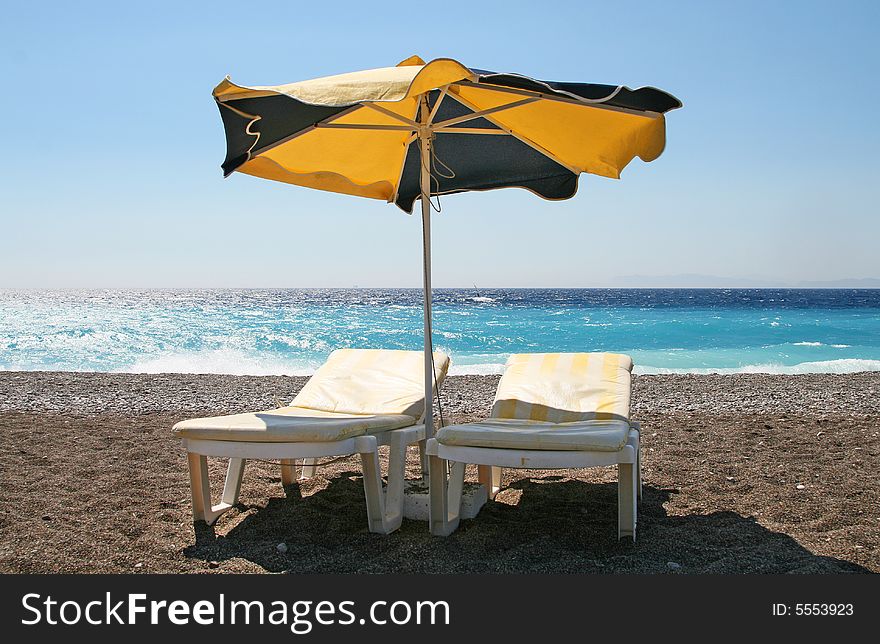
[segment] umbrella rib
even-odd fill
[[[363,105],[390,117],[394,119],[402,122],[410,126],[410,129],[415,129],[419,126],[416,122],[375,103],[365,102]]]
[[[448,127],[455,124],[479,118],[498,112],[510,109],[538,101],[541,98],[535,97],[530,97],[511,103],[473,112],[473,113],[453,118],[434,124],[434,128],[437,129]]]
[[[244,99],[268,97],[280,95],[289,96],[287,94],[273,90],[248,88],[246,95],[233,94],[233,95],[214,96],[215,100],[220,103],[226,103]],[[227,81],[229,78],[227,75]]]
[[[399,191],[406,165],[406,160],[411,143],[418,138],[418,134],[412,134],[404,144],[404,149],[402,161],[400,165],[400,169],[397,182],[394,186],[394,191],[392,196],[388,201],[388,203],[396,203],[397,199],[399,195]]]
[[[440,93],[437,100],[434,105],[431,111],[427,120],[427,124],[431,125],[438,112],[440,105],[447,94],[449,89],[449,85],[447,84],[440,89]]]
[[[332,115],[314,125],[308,126],[266,146],[253,153],[254,157],[262,154],[316,129],[319,124],[323,123],[327,123],[351,113],[361,106],[356,105]],[[231,107],[227,105],[225,107]]]
[[[399,125],[359,124],[348,124],[320,122],[314,126],[321,129],[343,129],[366,130],[391,131],[404,131],[411,132],[415,129],[409,126]]]
[[[550,94],[495,85],[462,80],[457,84],[463,87],[469,87],[502,93],[531,97],[538,99],[566,103],[580,106],[617,112],[649,118],[657,118],[663,115],[658,112],[647,110],[638,110],[604,104],[596,102],[590,102],[586,99],[579,99],[562,97]]]
[[[388,202],[391,203],[396,203],[399,195],[399,191],[406,167],[406,161],[409,151],[410,146],[412,142],[418,139],[418,133],[413,130],[404,143],[404,148],[397,180],[396,184],[393,187],[393,194]],[[415,113],[418,114],[418,106]]]
[[[474,128],[462,127],[448,127],[446,128],[435,129],[434,132],[442,134],[469,134],[492,135],[511,135],[509,131],[502,129]]]
[[[522,135],[515,132],[489,116],[486,119],[497,126],[506,133],[539,152],[565,168],[577,176],[581,173],[581,170],[567,163],[543,147]],[[469,109],[478,109],[476,106],[457,94],[453,94],[453,98]]]

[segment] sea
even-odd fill
[[[880,289],[490,289],[436,289],[434,293],[434,345],[452,356],[452,374],[499,374],[511,352],[613,351],[627,353],[635,360],[635,373],[843,373],[880,370]],[[272,374],[303,375],[311,373],[337,347],[422,349],[422,292],[417,289],[202,289],[198,290],[0,290],[0,370],[48,370],[159,373],[167,372],[266,375]]]

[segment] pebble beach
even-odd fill
[[[637,544],[616,541],[616,473],[612,468],[564,471],[504,471],[502,493],[448,539],[432,539],[422,523],[407,521],[395,535],[384,537],[366,532],[358,459],[346,458],[321,466],[315,478],[282,489],[277,464],[250,462],[244,480],[240,504],[211,527],[192,523],[184,454],[169,428],[181,418],[271,408],[291,400],[307,377],[0,371],[0,572],[465,572],[838,573],[880,570],[880,373],[785,375],[642,375],[634,378],[632,417],[643,422],[644,489]],[[489,412],[498,376],[450,376],[440,398],[444,418],[455,423],[480,418]],[[222,486],[223,462],[212,463],[212,485]],[[409,468],[417,475],[415,454]]]

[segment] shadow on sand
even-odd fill
[[[681,516],[667,514],[665,505],[675,491],[645,485],[640,507],[637,544],[616,539],[616,484],[583,482],[554,476],[524,478],[511,482],[502,498],[509,502],[488,502],[476,519],[462,522],[458,531],[446,539],[431,537],[424,523],[405,520],[401,530],[389,536],[367,533],[360,473],[351,471],[335,476],[324,490],[303,497],[296,485],[286,487],[286,498],[271,498],[265,507],[242,506],[222,517],[216,530],[201,522],[195,524],[196,544],[184,549],[185,556],[212,562],[241,557],[271,572],[314,573],[351,572],[390,573],[870,573],[868,569],[848,561],[813,554],[788,535],[766,529],[754,519],[731,512]],[[278,552],[278,543],[286,543],[287,552]]]

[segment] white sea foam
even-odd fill
[[[814,347],[825,346],[829,346],[833,348],[849,348],[852,346],[848,344],[836,344],[826,345],[822,342],[804,341],[792,343],[794,347],[795,346],[807,346]]]
[[[273,342],[277,342],[285,344],[295,349],[319,351],[329,351],[329,345],[324,341],[306,337],[297,337],[288,335],[271,333],[266,335],[266,340]]]
[[[128,367],[116,370],[125,373],[173,373],[251,375],[255,376],[272,375],[294,375],[298,376],[311,375],[320,363],[310,364],[285,362],[270,358],[265,359],[234,350],[223,349],[196,353],[174,353],[142,360]],[[471,364],[451,365],[448,375],[491,375],[503,373],[505,364],[503,360],[496,363],[491,362]]]
[[[852,373],[866,371],[880,371],[880,360],[856,359],[842,359],[836,360],[805,362],[794,365],[769,364],[755,364],[729,368],[678,368],[658,367],[647,365],[636,365],[633,371],[637,374],[725,374],[748,373],[785,374],[789,375],[819,373]],[[504,363],[488,363],[452,365],[448,375],[482,375],[501,374],[504,370]]]
[[[504,373],[504,363],[481,363],[479,364],[451,365],[449,371],[449,375],[492,375]]]
[[[637,374],[671,374],[676,373],[713,374],[758,373],[794,375],[798,374],[835,373],[841,374],[868,371],[880,371],[880,360],[858,359],[841,359],[836,360],[805,362],[794,365],[768,364],[757,364],[731,368],[684,368],[680,369],[672,368],[656,367],[648,365],[636,365],[633,371]]]
[[[246,375],[311,375],[323,360],[280,360],[275,356],[262,356],[229,348],[208,351],[184,353],[170,353],[142,359],[129,366],[114,371],[125,373],[180,373]],[[775,374],[852,373],[866,371],[880,371],[880,360],[864,359],[838,359],[834,360],[805,362],[793,365],[785,365],[773,363],[751,364],[738,367],[676,368],[637,364],[633,371],[637,374],[719,374],[758,373]],[[486,356],[490,361],[468,364],[456,364],[454,359],[448,375],[494,375],[503,373],[507,356],[494,356]],[[0,365],[0,371],[30,369],[31,365]],[[52,367],[44,364],[43,369]]]
[[[322,360],[280,360],[274,356],[262,356],[231,349],[219,349],[194,353],[170,353],[141,360],[117,371],[131,373],[182,373],[248,375],[311,375]],[[840,359],[834,360],[805,362],[793,365],[787,365],[772,363],[752,364],[736,367],[676,368],[637,364],[634,368],[635,374],[725,374],[748,373],[790,374],[831,373],[852,373],[864,371],[880,371],[880,360],[862,359]],[[492,375],[504,373],[506,356],[497,356],[486,356],[490,361],[468,364],[456,364],[454,359],[448,375]]]
[[[230,349],[220,349],[193,353],[171,353],[141,360],[132,365],[115,371],[130,373],[185,373],[208,374],[250,375],[309,375],[315,371],[316,364],[289,362],[280,361],[273,357],[262,357],[244,352]]]

